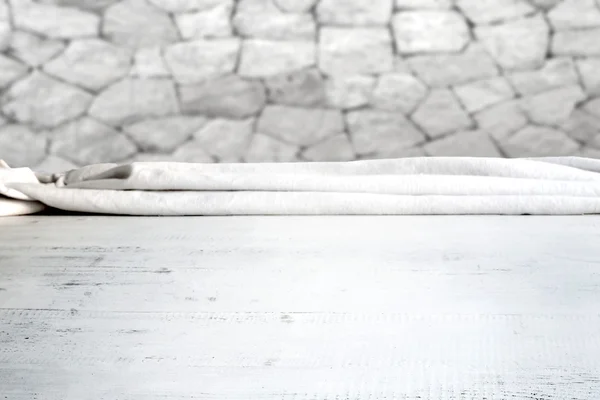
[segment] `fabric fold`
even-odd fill
[[[13,173],[0,175],[0,194],[6,199],[51,207],[67,211],[122,215],[414,215],[422,214],[437,215],[451,214],[552,215],[600,214],[600,160],[574,157],[560,157],[517,159],[455,157],[417,157],[411,158],[355,161],[351,162],[213,164],[157,162],[123,164],[95,164],[48,177],[37,175],[29,169],[3,169]],[[7,206],[0,215],[10,215]]]
[[[27,195],[9,186],[15,183],[39,184],[39,181],[34,172],[28,168],[10,168],[6,162],[0,159],[0,216],[23,215],[36,213],[44,209],[46,206]]]

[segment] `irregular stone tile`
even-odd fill
[[[220,160],[238,160],[242,158],[249,147],[254,128],[255,118],[248,118],[241,120],[215,119],[210,121],[204,126],[194,133],[194,140],[211,155],[216,157]]]
[[[516,70],[536,68],[542,66],[545,59],[549,41],[549,36],[550,30],[542,16],[538,15],[533,17],[510,21],[499,25],[481,26],[475,27],[475,34],[489,52],[504,69],[512,70]]]
[[[524,127],[528,124],[528,119],[516,100],[507,102],[492,106],[473,115],[476,121],[478,128],[490,134],[495,140],[503,140],[515,132]]]
[[[554,30],[565,30],[600,27],[600,7],[597,7],[595,0],[564,0],[546,14]]]
[[[60,173],[69,171],[78,168],[78,166],[70,161],[53,155],[48,155],[42,162],[38,164],[33,168],[36,172],[53,173]]]
[[[589,147],[599,150],[600,150],[600,135],[597,135],[588,143]]]
[[[78,88],[51,78],[40,72],[35,71],[27,77],[13,84],[3,95],[1,101],[3,113],[14,120],[24,123],[28,123],[35,127],[54,127],[66,121],[76,118],[85,113],[93,98],[90,94]]]
[[[456,0],[456,5],[463,11],[467,18],[477,24],[489,24],[494,22],[503,21],[519,18],[535,12],[535,8],[530,5],[526,0]]]
[[[0,20],[0,51],[5,51],[9,46],[11,39],[11,34],[12,36],[10,22],[7,20]]]
[[[344,131],[344,122],[342,114],[339,110],[323,109],[315,109],[301,108],[277,105],[267,105],[261,114],[258,121],[257,131],[299,146],[311,146],[325,139],[340,133]]]
[[[409,148],[394,148],[378,152],[370,155],[366,157],[360,157],[363,159],[387,159],[423,157],[427,155],[422,147],[411,147]]]
[[[595,29],[574,30],[566,31],[559,31],[554,33],[552,44],[552,53],[556,55],[587,57],[600,56],[600,40],[597,39],[600,37],[600,28]]]
[[[600,159],[600,148],[596,148],[584,147],[577,153],[576,154],[581,157]]]
[[[583,85],[585,90],[588,95],[600,95],[600,58],[586,58],[582,59],[577,59],[576,62],[577,68],[581,77]]]
[[[92,13],[75,8],[61,7],[27,1],[21,1],[17,2],[13,2],[13,24],[17,28],[40,34],[52,38],[63,38],[65,39],[97,36],[99,32],[100,20],[99,16]]]
[[[470,39],[469,28],[463,16],[453,11],[440,11],[428,10],[426,11],[406,11],[397,13],[393,16],[392,24],[397,50],[402,54],[425,53],[458,52],[465,48]]]
[[[326,80],[326,91],[327,103],[330,107],[342,109],[348,109],[355,108],[369,104],[371,100],[372,93],[376,84],[376,78],[371,76],[363,75],[356,75],[352,76],[333,76]]]
[[[600,137],[600,118],[581,110],[575,110],[564,123],[560,125],[561,130],[565,132],[574,139],[584,144],[587,144],[593,141],[598,137]]]
[[[275,40],[314,40],[316,33],[316,24],[311,14],[305,13],[287,13],[280,10],[273,2],[273,0],[239,0],[237,5],[235,14],[233,18],[233,25],[236,29],[236,33],[244,37],[248,37]]]
[[[119,163],[125,164],[129,164],[135,162],[177,162],[174,157],[170,154],[156,153],[136,153],[131,157]]]
[[[516,72],[508,75],[510,82],[514,86],[518,93],[525,95],[535,94],[559,87],[578,83],[578,77],[573,60],[569,58],[553,58],[548,60],[544,66],[540,69],[532,71],[528,71]]]
[[[394,59],[394,64],[393,71],[394,73],[407,74],[413,74],[413,73],[409,65],[407,60],[401,56],[396,56]]]
[[[599,118],[600,118],[600,97],[599,97],[592,99],[583,105],[582,108],[585,111]]]
[[[557,125],[566,121],[573,111],[578,103],[582,101],[587,97],[579,85],[571,85],[564,87],[555,89],[527,97],[522,99],[521,104],[522,107],[531,122],[542,125]]]
[[[235,68],[240,48],[240,41],[236,38],[229,39],[207,40],[199,40],[188,42],[176,43],[166,48],[164,54],[164,58],[174,77],[177,82],[185,84],[202,82],[208,79],[228,74],[233,72]]]
[[[175,42],[179,40],[179,35],[176,26],[166,13],[149,4],[146,0],[124,0],[110,7],[105,11],[102,30],[105,37],[110,41],[117,45],[124,46],[134,49],[145,47],[161,46]]]
[[[453,5],[453,0],[395,0],[395,7],[398,9],[450,9]]]
[[[486,132],[477,130],[456,133],[426,144],[424,147],[425,151],[429,156],[442,157],[502,157],[502,155],[490,137]]]
[[[530,0],[531,3],[535,6],[542,10],[546,11],[551,9],[554,7],[563,0]]]
[[[167,153],[172,152],[179,146],[192,137],[194,132],[208,123],[207,118],[196,116],[170,116],[172,117],[155,118],[143,120],[123,127],[123,131],[135,142],[142,151],[151,152],[162,152]]]
[[[318,69],[310,68],[312,69],[305,69],[287,74],[278,75],[266,78],[265,81],[269,102],[279,104],[297,106],[311,107],[324,105],[326,101],[325,90],[325,82],[321,74]]]
[[[10,11],[5,0],[0,0],[0,51],[5,51],[8,47],[11,40],[11,34]]]
[[[255,39],[243,41],[238,72],[241,76],[252,77],[264,77],[286,73],[316,65],[316,44],[311,41],[300,41],[280,42]]]
[[[113,45],[100,39],[73,40],[63,54],[44,65],[44,71],[50,75],[84,88],[95,91],[104,88],[109,84],[127,75],[131,66],[132,57],[130,51]]]
[[[126,78],[110,86],[101,92],[95,99],[88,113],[99,120],[113,126],[119,126],[152,117],[161,117],[179,112],[178,101],[173,81],[167,80],[136,79]]]
[[[223,2],[215,7],[200,11],[175,15],[176,23],[183,39],[194,39],[211,37],[215,38],[232,36],[233,31],[230,19],[234,4],[233,0],[223,0]]]
[[[342,133],[310,147],[301,154],[302,158],[311,161],[323,162],[332,161],[350,161],[355,159],[355,154],[351,143],[347,134]]]
[[[218,5],[222,4],[223,0],[149,0],[150,3],[157,7],[169,12],[174,13],[181,13],[201,10],[205,10],[213,8]]]
[[[428,92],[428,88],[419,80],[412,75],[404,74],[385,74],[380,76],[372,94],[372,107],[379,109],[393,111],[399,111],[405,114],[411,114],[419,104],[426,96]]]
[[[392,71],[394,64],[394,60],[391,36],[387,28],[354,28],[324,27],[320,29],[319,52],[319,67],[325,74],[334,75],[376,74]]]
[[[299,149],[295,146],[283,142],[279,140],[263,134],[255,133],[252,138],[248,149],[244,157],[244,161],[252,163],[259,162],[287,162],[296,161]]]
[[[10,18],[10,10],[7,3],[7,0],[0,0],[0,20],[9,20]]]
[[[46,145],[47,141],[45,135],[33,132],[26,126],[14,124],[11,124],[0,127],[0,147],[2,155],[2,159],[9,165],[14,168],[34,166],[42,161],[46,155]]]
[[[384,25],[389,23],[392,14],[393,0],[346,0],[342,1],[336,0],[320,0],[316,8],[317,18],[320,24],[328,25]]]
[[[12,33],[9,50],[12,56],[24,62],[30,66],[35,67],[39,66],[63,51],[65,48],[65,43],[59,40],[46,39],[24,31],[16,31]]]
[[[480,46],[474,45],[470,45],[463,53],[457,54],[447,54],[425,55],[410,57],[407,61],[410,67],[422,81],[432,87],[443,87],[475,81],[493,77],[499,74],[498,69],[492,58]]]
[[[354,148],[357,154],[362,155],[368,155],[373,153],[388,152],[395,149],[408,148],[425,141],[425,136],[404,116],[397,112],[393,112],[366,109],[348,112],[346,115],[346,120]]]
[[[477,112],[495,104],[506,101],[515,97],[515,92],[505,77],[497,77],[489,79],[465,84],[454,87],[454,92],[462,104],[469,113]]]
[[[236,75],[232,75],[209,81],[203,84],[187,86],[180,86],[179,90],[181,101],[182,112],[200,114],[211,117],[221,117],[235,119],[245,118],[257,114],[264,106],[266,102],[266,96],[264,86],[258,81],[254,81],[243,79]]]
[[[429,96],[425,99],[414,113],[411,118],[414,122],[424,130],[430,137],[435,138],[448,133],[471,128],[473,126],[473,122],[469,117],[451,91],[446,89],[437,89],[430,92]]]
[[[131,76],[142,78],[159,78],[170,77],[171,73],[168,69],[162,54],[162,49],[159,47],[148,47],[146,48],[141,48],[137,50],[134,56],[134,64],[130,72]]]
[[[5,88],[14,82],[28,74],[28,67],[10,58],[0,54],[0,90]]]
[[[172,161],[179,162],[204,163],[212,163],[215,161],[202,147],[199,143],[194,141],[190,141],[180,147],[172,154],[170,158]]]
[[[49,134],[51,140],[50,153],[64,158],[80,165],[122,161],[136,152],[137,148],[127,137],[108,126],[101,123],[91,118],[84,117],[75,121],[69,122],[54,129]]]
[[[274,4],[281,10],[285,12],[297,13],[301,13],[308,12],[317,2],[317,0],[274,0]]]
[[[77,8],[90,11],[96,12],[100,12],[104,10],[104,9],[120,0],[37,0],[38,3],[68,7]]]
[[[562,132],[552,128],[536,126],[532,125],[524,128],[502,142],[500,144],[506,155],[511,158],[528,157],[559,156],[571,155],[578,151],[579,145],[572,139]]]

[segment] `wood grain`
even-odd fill
[[[600,217],[267,217],[157,218],[74,216],[32,216],[0,219],[0,398],[57,400],[108,399],[291,399],[298,400],[429,399],[483,399],[596,400],[600,398]]]

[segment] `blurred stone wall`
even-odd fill
[[[15,166],[26,165],[46,169],[62,169],[90,163],[141,160],[171,160],[209,162],[323,160],[341,160],[428,155],[506,156],[581,155],[600,158],[600,0],[0,0],[0,156]]]

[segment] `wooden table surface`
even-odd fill
[[[253,399],[335,400],[392,399],[480,399],[600,400],[600,217],[497,217],[493,216],[381,217],[206,217],[156,218],[92,216],[33,216],[0,219],[0,399],[80,400]]]

